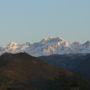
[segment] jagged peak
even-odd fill
[[[43,39],[39,42],[45,43],[50,42],[55,42],[66,41],[61,37],[48,37]]]
[[[15,42],[11,42],[7,45],[11,47],[19,45]]]
[[[6,49],[12,50],[16,50],[19,46],[16,42],[10,42],[6,47]]]
[[[82,45],[86,46],[90,46],[90,41],[87,41]]]
[[[6,52],[14,53],[23,52],[27,52],[27,53],[32,55],[34,56],[49,55],[54,53],[57,54],[55,53],[59,54],[74,53],[90,53],[90,41],[88,41],[84,43],[83,44],[79,42],[75,42],[71,43],[65,40],[61,37],[48,37],[41,40],[41,41],[36,43],[30,44],[30,42],[27,42],[23,44],[18,44],[15,42],[10,42],[9,44],[2,48],[1,46],[0,51],[0,55],[1,55]]]

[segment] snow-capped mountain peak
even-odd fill
[[[44,38],[43,40],[39,41],[44,44],[47,43],[55,43],[59,42],[64,41],[64,39],[60,37],[47,37],[49,38]]]
[[[8,50],[9,49],[16,50],[14,49],[18,48],[18,44],[15,42],[11,42],[6,46]]]
[[[90,41],[86,41],[83,45],[83,46],[90,47]]]
[[[25,44],[17,44],[16,42],[12,42],[5,46],[6,47],[1,46],[3,47],[0,47],[0,55],[1,55],[6,52],[13,53],[26,52],[31,55],[36,56],[42,56],[56,54],[79,54],[77,53],[81,54],[86,53],[90,53],[90,41],[88,41],[83,44],[82,44],[79,42],[70,43],[62,38],[60,37],[47,37],[49,38],[45,38],[41,40],[42,41],[36,43],[30,44],[30,42],[26,42]]]

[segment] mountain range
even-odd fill
[[[41,40],[41,41],[33,43],[27,42],[24,44],[18,44],[15,42],[10,42],[8,45],[0,47],[0,90],[90,90],[90,41],[86,41],[85,43],[75,42],[71,43],[67,41],[60,37],[50,37],[46,38]]]
[[[36,42],[31,44],[30,42],[26,42],[25,44],[18,44],[15,42],[11,42],[7,45],[5,46],[1,46],[0,49],[0,55],[2,55],[2,54],[7,52],[8,53],[14,53],[25,52],[33,56],[37,56],[35,57],[42,56],[46,56],[54,54],[61,54],[59,55],[66,54],[86,54],[90,53],[90,41],[86,41],[85,43],[75,42],[71,43],[67,41],[60,37],[47,37],[49,38],[45,38],[38,42]]]

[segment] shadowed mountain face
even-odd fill
[[[40,60],[25,53],[13,54],[12,54],[7,53],[0,56],[0,90],[61,90],[61,86],[63,89],[63,90],[67,90],[69,89],[65,89],[63,88],[67,86],[67,83],[71,83],[70,84],[69,86],[76,80],[75,78],[73,82],[72,83],[72,78],[70,78],[74,75],[73,74],[64,70],[54,67],[53,66],[43,62]],[[76,82],[82,82],[81,85],[82,86],[88,85],[86,84],[88,83],[80,78],[76,78],[79,80]],[[79,90],[83,90],[88,89],[86,90],[90,90],[85,87],[85,89],[81,89]],[[63,81],[66,84],[62,84]],[[54,79],[57,78],[59,79]]]
[[[38,57],[45,62],[48,62],[46,63],[51,64],[55,66],[66,70],[71,71],[78,74],[79,75],[80,75],[90,81],[90,54],[81,54],[83,55],[78,54],[74,55],[76,54],[72,55],[56,55],[46,56]]]
[[[71,71],[75,71],[75,70],[83,61],[87,60],[87,55],[73,54],[74,55],[68,54],[66,55],[54,55],[48,56],[44,56],[38,57],[45,62],[48,62],[46,63],[51,64],[57,67],[65,69]]]
[[[76,68],[76,73],[84,77],[88,80],[90,81],[90,55],[87,55],[87,59],[81,63],[77,69]]]

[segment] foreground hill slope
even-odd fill
[[[0,90],[60,90],[61,85],[62,86],[64,86],[63,88],[67,86],[67,81],[63,81],[65,80],[63,79],[68,80],[69,83],[73,82],[69,80],[73,80],[69,78],[68,79],[65,77],[72,77],[73,75],[73,74],[64,70],[56,68],[57,67],[53,67],[53,66],[43,62],[40,60],[25,53],[12,54],[6,53],[1,56],[0,57]],[[81,85],[81,86],[85,86],[85,87],[85,89],[82,89],[80,90],[84,90],[86,89],[89,90],[89,89],[86,88],[87,86],[88,88],[87,83],[87,82],[81,79],[82,78],[76,78],[80,81],[78,82],[82,82]],[[57,85],[57,81],[60,79],[59,85],[58,83]],[[64,84],[66,85],[62,85],[62,82],[66,83]],[[54,78],[59,78],[59,79],[56,79],[54,81]],[[66,90],[68,89],[64,89],[62,90]],[[59,88],[57,88],[58,86]]]
[[[27,54],[23,53],[16,54],[12,54],[6,53],[7,54],[3,54],[0,58],[0,81],[1,85],[0,83],[1,86],[0,87],[3,87],[3,85],[7,87],[18,87],[16,86],[21,87],[25,85],[27,87],[31,85],[32,86],[34,85],[35,88],[35,83],[37,88],[37,83],[38,85],[40,81],[40,84],[45,82],[47,80],[52,77],[56,77],[60,75],[68,75],[72,74],[66,71],[61,70],[45,63],[44,63],[38,59]],[[30,85],[28,85],[29,83]]]

